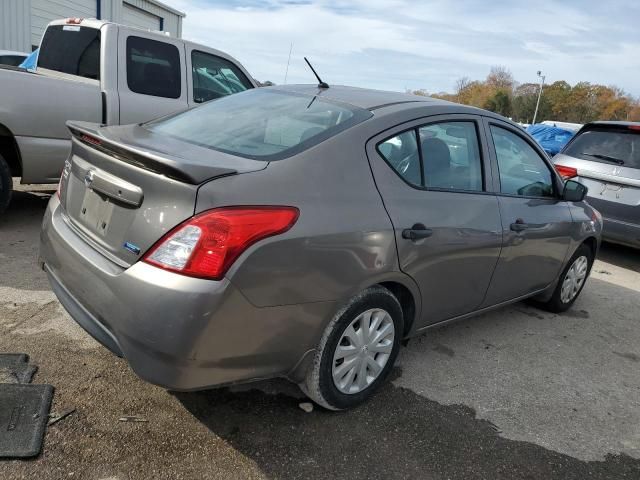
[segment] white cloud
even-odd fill
[[[204,1],[170,0],[170,4],[187,13],[183,28],[184,37],[228,52],[236,57],[259,79],[283,83],[290,43],[294,44],[289,82],[312,82],[313,78],[304,65],[303,55],[309,56],[327,82],[400,90],[407,88],[425,88],[430,91],[451,90],[457,77],[483,78],[493,64],[507,65],[519,81],[535,81],[535,71],[542,69],[549,80],[586,81],[617,85],[639,96],[640,88],[635,78],[640,66],[640,34],[635,23],[640,17],[640,5],[611,0],[606,4],[594,0],[579,2],[540,0],[536,2],[461,0],[454,2],[439,0],[412,2],[405,0],[301,1],[274,0],[222,3]],[[605,12],[610,21],[602,22]]]

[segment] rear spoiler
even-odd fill
[[[165,156],[157,153],[139,149],[133,146],[107,138],[100,131],[100,125],[83,122],[66,121],[66,124],[72,135],[74,140],[117,159],[121,161],[184,183],[195,184],[200,184],[202,180],[201,176],[187,168],[180,168],[180,163],[169,155]],[[217,170],[213,176],[217,177],[235,174],[237,170],[226,168]]]

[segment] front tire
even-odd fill
[[[562,273],[552,296],[548,302],[540,304],[543,309],[556,313],[560,313],[569,309],[577,299],[583,289],[590,272],[594,259],[593,250],[583,243],[576,251],[568,262]]]
[[[12,178],[11,170],[9,166],[1,154],[0,157],[0,214],[2,214],[8,205],[11,199],[13,183]]]
[[[313,364],[300,388],[316,403],[330,410],[344,410],[360,404],[367,400],[387,378],[398,355],[403,332],[403,317],[401,305],[395,296],[384,287],[376,286],[367,289],[352,299],[345,307],[340,310],[326,328],[316,351]]]

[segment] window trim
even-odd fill
[[[200,54],[209,56],[227,62],[235,67],[242,76],[239,80],[243,83],[243,79],[249,85],[245,91],[256,87],[254,85],[252,82],[238,64],[225,57],[201,50],[195,48],[190,51],[190,55],[191,85],[191,92],[189,101],[199,105],[207,102],[196,102],[194,93],[195,85],[195,77],[193,73],[194,68],[194,54]]]
[[[477,194],[495,194],[488,189],[486,162],[482,146],[481,129],[481,118],[470,117],[458,118],[452,118],[448,115],[444,115],[440,118],[414,125],[410,127],[392,134],[375,143],[375,151],[384,161],[387,166],[406,184],[414,189],[424,191],[444,192]],[[470,123],[474,125],[480,162],[482,181],[482,190],[475,190],[435,187],[428,187],[424,185],[425,180],[424,175],[424,162],[419,132],[420,128],[441,123]],[[391,165],[385,156],[379,149],[380,145],[391,139],[401,135],[409,131],[414,131],[414,137],[417,143],[420,165],[421,181],[421,185],[416,185],[409,182]],[[405,123],[412,123],[422,119],[416,119]]]
[[[137,35],[129,35],[126,37],[124,46],[125,52],[125,79],[128,90],[132,93],[139,95],[143,95],[156,98],[160,98],[170,100],[178,100],[182,98],[183,94],[183,65],[182,65],[180,49],[175,44]],[[177,68],[179,84],[178,95],[169,97],[167,96],[154,95],[149,93],[140,92],[131,88],[129,73],[131,47],[129,45],[129,41],[132,39],[153,42],[174,48],[177,54],[178,64]]]
[[[490,147],[491,154],[493,157],[494,167],[497,175],[495,175],[496,189],[495,194],[499,196],[514,198],[546,200],[557,200],[561,199],[561,186],[564,183],[559,184],[559,176],[545,153],[541,153],[541,150],[533,139],[523,131],[507,123],[489,117],[485,117],[487,142]],[[491,125],[507,131],[522,139],[526,143],[536,152],[544,164],[550,172],[551,176],[553,192],[553,196],[528,196],[506,193],[501,191],[501,182],[499,166],[493,135],[491,131]]]

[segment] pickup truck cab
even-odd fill
[[[65,124],[66,120],[79,120],[111,125],[139,123],[189,108],[206,101],[256,87],[257,83],[240,63],[226,53],[187,41],[170,37],[157,32],[146,31],[101,20],[72,18],[50,22],[41,41],[37,70],[32,72],[12,67],[0,67],[0,213],[10,201],[13,177],[20,177],[23,184],[57,183],[71,147],[70,134]]]

